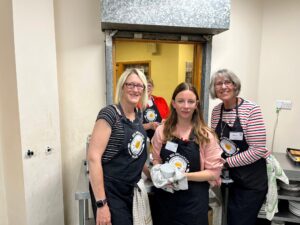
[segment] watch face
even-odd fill
[[[97,208],[101,208],[102,207],[107,203],[107,199],[102,200],[96,201],[96,204]]]

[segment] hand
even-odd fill
[[[166,184],[165,187],[170,189],[174,189],[173,181],[172,184],[169,180],[170,183]]]
[[[151,128],[152,130],[156,130],[156,129],[160,124],[161,123],[155,122],[151,122]]]
[[[111,216],[109,208],[107,204],[106,203],[103,207],[99,208],[97,208],[97,212],[96,225],[112,225],[111,220]]]
[[[226,161],[223,165],[224,170],[225,169],[228,169],[229,167],[228,163]]]

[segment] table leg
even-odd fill
[[[85,225],[85,220],[84,216],[85,218],[84,209],[84,202],[85,204],[84,200],[79,200],[79,225]]]

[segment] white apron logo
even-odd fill
[[[138,158],[138,157],[143,151],[145,143],[144,142],[144,136],[138,131],[137,131],[131,135],[133,136],[128,144],[128,149],[129,153],[132,157],[133,158]]]
[[[239,149],[233,141],[225,137],[223,137],[220,142],[220,146],[227,157],[228,156],[232,156],[238,153],[239,151]]]
[[[168,163],[174,166],[182,172],[189,172],[189,161],[183,156],[177,153],[173,153],[169,155]]]
[[[148,122],[152,122],[156,120],[157,116],[157,115],[153,109],[147,109],[145,114],[145,118]]]

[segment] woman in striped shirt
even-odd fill
[[[210,91],[212,98],[219,98],[222,102],[215,107],[212,112],[211,125],[218,135],[223,153],[222,157],[226,160],[224,171],[229,171],[229,175],[233,182],[232,184],[226,186],[229,190],[228,195],[227,214],[227,225],[254,225],[259,211],[264,201],[268,186],[267,184],[266,157],[270,154],[266,148],[266,131],[260,107],[251,101],[238,97],[241,87],[241,83],[238,77],[232,72],[226,69],[223,69],[216,72],[212,75],[210,86]],[[222,191],[225,193],[225,185],[222,185]]]

